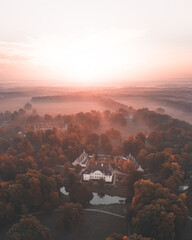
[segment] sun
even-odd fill
[[[36,64],[43,65],[49,70],[57,77],[70,80],[81,84],[92,85],[100,83],[104,80],[112,78],[116,75],[117,77],[129,71],[129,69],[137,63],[138,56],[135,53],[132,44],[129,49],[127,45],[125,46],[121,43],[122,39],[116,38],[111,38],[111,36],[105,35],[92,35],[82,38],[78,38],[74,40],[74,38],[54,38],[44,39],[40,41],[36,45],[36,56],[35,60]]]

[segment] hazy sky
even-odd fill
[[[192,77],[192,0],[186,0],[72,0],[0,0],[0,83],[14,81],[25,85],[33,82],[43,84],[51,83],[68,85],[72,84],[81,85],[100,85],[104,83],[120,84],[134,80],[147,79],[153,79],[157,81],[161,79]]]

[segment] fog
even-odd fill
[[[49,87],[16,87],[12,88],[8,85],[0,89],[0,112],[10,111],[12,112],[24,107],[27,102],[31,102],[37,114],[42,115],[46,114],[46,113],[54,116],[60,114],[62,115],[67,114],[74,114],[80,112],[88,112],[92,110],[100,111],[102,112],[108,109],[111,111],[115,111],[123,107],[130,106],[136,109],[143,108],[147,108],[151,110],[155,110],[160,107],[164,109],[166,114],[168,114],[175,118],[192,123],[192,89],[188,81],[185,85],[183,82],[181,84],[156,86],[157,87],[147,86],[148,87],[133,86],[122,88],[81,88]],[[62,101],[32,101],[32,97],[53,96],[60,96],[62,95],[70,96],[69,99]],[[77,99],[79,95],[81,99]],[[86,98],[82,100],[82,96]]]
[[[114,99],[126,105],[131,106],[136,109],[145,108],[147,107],[150,110],[156,111],[157,108],[162,108],[165,110],[165,114],[167,114],[175,118],[192,123],[192,112],[187,112],[180,109],[177,109],[175,106],[174,108],[166,105],[166,104],[161,103],[154,101],[152,101],[142,97],[117,97]]]
[[[82,101],[70,101],[72,102],[58,103],[32,103],[33,107],[39,115],[49,114],[55,116],[59,114],[63,115],[66,114],[73,114],[77,113],[81,111],[84,112],[88,112],[92,110],[100,111],[104,111],[108,109],[112,110],[99,104],[94,102]],[[154,102],[156,101],[151,101],[141,97],[116,97],[113,99],[128,106],[132,106],[135,109],[146,108],[146,106],[150,110],[155,110],[160,107],[164,109],[166,114],[170,115],[174,118],[176,118],[192,123],[192,112],[187,112],[176,108],[170,107],[165,104]],[[13,97],[15,98],[10,98],[2,99],[1,97],[0,104],[0,112],[8,111],[13,112],[18,110],[24,106],[27,102],[31,102],[31,97]]]
[[[2,99],[1,97],[0,102],[0,112],[3,112],[8,111],[13,112],[18,110],[23,107],[26,103],[30,101],[30,98],[28,97],[15,97],[13,98],[8,98]]]
[[[63,115],[67,114],[66,115],[74,114],[80,112],[88,112],[92,110],[101,111],[105,111],[106,109],[105,107],[99,104],[94,102],[82,101],[67,101],[69,102],[51,103],[52,102],[46,103],[32,103],[33,106],[39,115],[49,114],[53,116],[55,116],[59,114]]]

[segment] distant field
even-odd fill
[[[64,115],[65,114],[73,114],[77,113],[81,111],[84,112],[88,112],[92,110],[103,111],[110,108],[105,107],[100,104],[95,102],[85,101],[67,101],[69,102],[51,103],[52,102],[46,103],[32,103],[33,107],[34,108],[35,108],[38,114],[43,115],[47,113],[48,114],[55,115],[60,114]],[[19,109],[24,107],[24,105],[28,102],[30,102],[31,98],[29,97],[14,97],[10,98],[0,99],[0,112],[3,112],[8,111],[13,112],[19,110]]]
[[[63,115],[66,114],[73,114],[77,113],[81,111],[84,112],[88,112],[92,110],[100,111],[104,111],[109,108],[107,108],[98,103],[94,102],[82,101],[69,101],[65,102],[55,103],[48,102],[36,103],[32,103],[33,107],[36,109],[39,114],[43,115],[47,113],[48,114],[56,115],[59,114]]]
[[[0,91],[0,111],[10,111],[12,112],[24,106],[24,104],[31,101],[32,97],[41,100],[39,96],[47,97],[52,96],[60,96],[65,95],[69,97],[64,100],[66,101],[56,102],[50,101],[46,102],[42,101],[33,101],[32,103],[38,114],[43,115],[46,113],[54,115],[61,114],[74,114],[81,111],[86,112],[93,110],[103,111],[107,109],[114,110],[128,106],[130,106],[136,109],[148,107],[151,110],[155,110],[160,107],[164,109],[166,114],[168,114],[175,118],[192,123],[192,87],[187,85],[188,86],[179,88],[177,87],[147,87],[113,88],[105,88],[85,90],[81,89],[72,90],[63,88],[59,89],[55,88],[47,88],[27,89],[23,88],[3,91]]]
[[[13,97],[15,98],[11,97],[13,98],[8,98],[2,99],[1,97],[0,102],[0,112],[3,112],[8,111],[13,112],[20,109],[20,108],[24,108],[22,107],[31,99],[27,97]]]
[[[100,111],[104,111],[109,108],[95,102],[85,101],[67,101],[69,102],[51,103],[52,102],[46,103],[32,103],[33,107],[37,112],[40,115],[48,114],[52,115],[56,115],[61,114],[61,115],[68,114],[73,114],[77,113],[81,111],[84,112],[88,112],[92,110]],[[28,102],[30,102],[31,98],[29,97],[14,97],[10,98],[0,99],[0,112],[3,112],[8,111],[13,112],[19,110],[19,109],[24,107],[24,105]]]
[[[154,99],[149,99],[148,97],[140,96],[126,96],[128,97],[122,96],[117,96],[119,97],[114,97],[114,100],[118,101],[128,106],[131,106],[136,109],[145,108],[147,107],[150,110],[155,110],[160,107],[164,109],[165,110],[165,114],[167,114],[175,118],[186,121],[190,123],[192,123],[192,111],[186,111],[180,107],[177,106],[177,103],[170,105],[172,104],[168,104],[165,100],[159,101],[161,100],[158,101]]]

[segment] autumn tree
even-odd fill
[[[80,173],[82,169],[81,165],[77,164],[75,167],[75,173],[78,174]]]
[[[136,161],[144,167],[144,168],[148,167],[148,164],[146,163],[146,159],[148,152],[146,149],[141,149],[137,155],[136,157]]]
[[[31,110],[32,109],[32,105],[30,103],[26,103],[24,106],[24,108],[27,112],[27,110]]]
[[[181,185],[182,181],[184,178],[184,173],[179,164],[175,162],[168,162],[164,163],[163,167],[160,172],[159,177],[160,181],[164,186],[169,188],[172,192],[176,192],[178,191],[178,187]]]
[[[97,133],[92,133],[88,135],[87,134],[86,141],[86,145],[92,145],[97,149],[98,148],[99,140],[99,135],[95,134]]]
[[[64,137],[62,145],[64,155],[72,162],[81,154],[84,148],[84,143],[83,143],[81,138],[79,134],[74,132],[72,132],[67,135],[67,136]]]
[[[12,204],[13,205],[16,212],[17,213],[23,212],[22,211],[22,205],[25,204],[25,200],[24,202],[25,196],[25,192],[24,188],[22,184],[17,183],[15,184],[10,184],[8,189],[9,199],[9,200]]]
[[[145,236],[147,236],[151,237],[155,239],[164,240],[168,240],[173,239],[175,233],[174,231],[175,226],[174,221],[175,217],[173,212],[169,213],[164,209],[164,207],[158,204],[151,204],[150,205],[146,205],[143,209],[138,212],[136,216],[132,219],[132,223],[136,232]]]
[[[169,154],[163,153],[164,152],[160,152],[156,153],[151,153],[148,155],[147,155],[146,159],[147,165],[150,171],[153,172],[157,172],[161,169],[163,164],[167,161],[168,161],[169,157],[170,157]]]
[[[109,121],[112,123],[117,124],[121,126],[126,126],[126,122],[127,123],[123,113],[119,112],[112,112],[114,113],[110,113],[109,117]]]
[[[82,224],[85,219],[85,215],[81,204],[77,203],[67,203],[65,204],[59,208],[59,209],[61,213],[59,218],[57,219],[56,224],[56,228],[59,229],[65,228],[66,229],[70,229],[76,227],[81,224]]]
[[[14,209],[11,203],[8,203],[0,202],[0,224],[2,225],[7,223],[11,221],[11,219],[12,221],[15,215]]]
[[[131,172],[130,171],[129,176],[126,177],[125,183],[127,187],[128,191],[128,197],[131,198],[134,196],[134,186],[135,182],[139,180],[140,179],[144,178],[143,172],[135,170]]]
[[[25,240],[48,240],[52,240],[52,236],[51,236],[50,232],[47,227],[45,227],[42,225],[40,223],[35,217],[31,216],[27,216],[20,219],[19,223],[14,224],[10,230],[8,232],[7,237],[8,235],[8,240],[16,240],[20,239]]]
[[[157,239],[168,239],[176,234],[179,234],[182,230],[186,221],[187,217],[187,208],[184,203],[182,195],[178,197],[174,194],[171,194],[169,190],[163,187],[159,184],[155,184],[147,180],[138,180],[134,186],[135,190],[135,194],[132,201],[132,209],[134,213],[132,220],[133,227],[136,232],[141,234],[145,236],[154,237]],[[167,231],[167,236],[166,233],[162,233]],[[168,226],[168,232],[166,229]]]
[[[106,240],[120,240],[127,239],[129,238],[124,238],[124,235],[116,233],[112,233],[109,237],[106,238]]]
[[[128,155],[130,153],[134,156],[136,156],[141,148],[142,148],[143,144],[143,143],[136,140],[136,138],[135,140],[133,136],[131,136],[127,139],[129,140],[124,141],[123,144],[123,151],[125,155]]]
[[[78,183],[79,181],[79,177],[80,179],[79,175],[78,175],[71,171],[68,171],[66,175],[65,173],[65,178],[66,178],[64,182],[64,185],[67,191],[71,191],[70,190],[73,186],[74,185]]]
[[[146,237],[148,238],[141,236],[143,235],[139,235],[135,233],[134,234],[130,236],[130,240],[151,240],[151,238],[150,238]],[[129,239],[128,238],[128,240],[129,240]]]
[[[80,203],[84,206],[90,202],[93,197],[93,195],[91,191],[87,188],[87,186],[80,183],[77,183],[73,185],[69,192],[70,201],[74,202],[75,203]]]
[[[37,171],[33,170],[28,171],[26,174],[17,175],[16,183],[10,183],[7,190],[8,194],[8,198],[10,202],[14,206],[17,213],[24,213],[32,211],[43,210],[49,210],[58,207],[59,203],[59,191],[63,184],[62,178],[58,175],[54,175],[51,171],[48,171],[48,169],[44,169],[41,173]]]
[[[112,150],[112,146],[111,141],[107,135],[105,134],[101,134],[100,137],[100,145],[101,151],[105,154],[111,154]]]
[[[109,137],[109,138],[114,146],[115,145],[122,143],[121,142],[121,132],[119,130],[112,128],[108,130],[104,133]]]
[[[151,238],[146,238],[141,235],[134,234],[129,237],[126,236],[122,234],[113,233],[108,237],[107,236],[106,240],[151,240]]]

